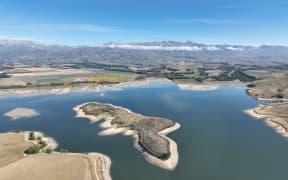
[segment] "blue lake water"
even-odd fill
[[[17,129],[42,131],[47,135],[53,137],[59,144],[60,148],[64,148],[72,152],[101,152],[111,157],[112,161],[111,173],[114,180],[236,180],[287,180],[288,142],[278,134],[264,124],[263,120],[257,120],[245,114],[243,110],[257,106],[260,102],[246,95],[244,88],[223,87],[212,91],[197,91],[181,90],[172,84],[149,85],[142,87],[126,88],[121,91],[106,91],[104,96],[100,96],[101,92],[83,92],[58,95],[44,95],[25,97],[6,97],[0,99],[0,132]],[[90,124],[88,120],[75,118],[73,107],[88,101],[110,103],[128,108],[135,112],[147,115],[162,117],[172,119],[180,123],[182,127],[169,135],[177,144],[180,158],[177,168],[173,171],[164,170],[152,165],[145,161],[140,152],[133,148],[133,139],[128,136],[119,135],[109,136],[98,136],[97,133],[102,129],[98,128],[99,123]],[[1,114],[17,107],[33,108],[40,112],[40,116],[12,121]]]

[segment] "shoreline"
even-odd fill
[[[37,131],[33,131],[34,132],[36,137],[41,137],[47,144],[46,148],[41,149],[43,150],[37,154],[25,154],[25,152],[23,157],[44,155],[47,154],[42,151],[48,148],[52,150],[51,154],[56,155],[61,155],[78,156],[84,158],[82,159],[87,159],[88,165],[88,166],[92,166],[95,168],[92,170],[96,172],[91,172],[91,176],[96,176],[98,180],[99,179],[102,179],[98,177],[97,170],[96,162],[94,162],[93,158],[100,158],[102,163],[101,164],[101,172],[104,179],[105,180],[112,180],[111,174],[110,173],[111,165],[112,163],[110,158],[106,155],[99,153],[95,152],[83,153],[61,153],[54,150],[58,147],[58,143],[51,137],[45,136],[45,134],[41,132]],[[24,141],[28,142],[35,145],[37,140],[29,140],[29,133],[32,132],[32,131],[23,131]],[[93,161],[93,164],[89,164],[89,161]]]
[[[180,124],[176,122],[174,126],[167,128],[166,128],[159,132],[156,133],[170,142],[169,143],[170,156],[167,160],[163,160],[155,157],[149,153],[143,150],[143,149],[139,144],[139,139],[138,134],[135,130],[131,130],[126,128],[121,127],[119,128],[115,126],[117,125],[112,125],[111,122],[113,119],[113,117],[109,117],[105,116],[96,117],[92,115],[85,115],[85,114],[81,108],[83,106],[87,104],[92,103],[100,104],[102,103],[92,102],[87,102],[74,107],[73,109],[76,113],[75,117],[79,118],[85,118],[92,122],[93,123],[97,122],[103,119],[106,119],[99,125],[103,130],[98,133],[98,135],[105,136],[120,134],[122,134],[128,136],[132,136],[134,140],[134,147],[141,152],[145,159],[146,160],[150,163],[162,168],[169,170],[171,170],[175,169],[177,165],[179,160],[178,149],[176,142],[169,138],[167,135],[168,134],[180,128],[181,126]],[[128,109],[124,107],[112,105],[113,104],[104,104],[111,106],[115,108],[120,108],[128,112],[128,113],[132,113],[137,114],[143,116],[143,115],[136,113],[135,113]]]
[[[157,134],[166,139],[169,141],[170,157],[166,160],[162,160],[153,156],[147,152],[145,152],[141,146],[139,144],[139,139],[138,135],[135,135],[133,136],[134,140],[134,147],[140,151],[143,155],[145,159],[146,160],[151,163],[164,169],[170,170],[174,170],[176,167],[179,161],[178,147],[175,141],[166,136],[167,134],[172,132],[175,131],[181,127],[182,126],[178,123],[175,123],[175,125],[171,127],[165,129],[157,133]]]
[[[248,86],[246,90],[248,96],[249,96],[255,99],[255,100],[264,101],[288,101],[288,99],[286,98],[274,98],[270,97],[272,98],[259,97],[255,96],[255,94],[250,92],[249,90],[253,89],[252,88],[248,88]]]
[[[252,117],[257,118],[255,119],[260,119],[264,120],[264,122],[267,126],[271,127],[274,131],[278,133],[282,136],[288,140],[288,132],[284,126],[279,123],[275,122],[274,119],[280,118],[278,117],[274,117],[273,115],[269,115],[259,114],[260,113],[256,112],[258,108],[259,109],[263,108],[267,105],[261,104],[256,107],[251,109],[244,110],[244,112]]]
[[[122,90],[124,89],[122,88],[144,87],[152,84],[159,83],[173,83],[171,80],[163,78],[145,78],[147,79],[140,80],[136,80],[123,82],[108,84],[87,83],[70,85],[52,86],[27,87],[23,88],[14,88],[0,89],[0,99],[1,97],[10,96],[34,96],[48,94],[65,94],[75,92],[101,92],[109,90],[113,91]]]
[[[34,132],[36,137],[37,137],[41,137],[41,139],[45,141],[47,144],[48,145],[41,150],[44,150],[50,148],[53,152],[58,146],[58,142],[57,144],[56,140],[51,137],[46,136],[45,134],[39,131],[24,131],[24,141],[31,142],[33,144],[37,144],[37,143],[37,138],[36,139],[36,140],[29,140],[29,134],[30,132]]]
[[[86,154],[89,156],[96,156],[101,158],[102,164],[102,169],[101,169],[103,177],[104,177],[104,180],[112,180],[112,178],[110,172],[111,167],[112,163],[111,158],[106,155],[99,153],[95,152],[91,152]]]
[[[204,91],[217,90],[220,86],[242,87],[246,87],[247,83],[235,81],[210,81],[199,83],[194,83],[188,82],[190,83],[175,82],[166,78],[149,77],[144,79],[138,80],[127,81],[123,82],[107,84],[91,83],[84,83],[68,85],[50,86],[29,87],[17,88],[12,88],[14,87],[4,89],[0,89],[0,98],[8,96],[33,96],[49,94],[64,94],[76,92],[103,92],[108,90],[111,91],[123,90],[123,88],[143,87],[151,85],[160,83],[165,84],[173,84],[181,90]],[[104,95],[99,95],[102,96]]]
[[[190,84],[186,83],[188,84],[184,83],[176,83],[177,87],[181,90],[185,90],[200,91],[209,91],[216,90],[220,87],[218,85],[206,84],[202,83],[204,84],[188,83]]]
[[[192,82],[187,82],[189,83],[181,82],[174,82],[180,90],[184,90],[201,91],[211,91],[219,89],[219,88],[224,86],[239,87],[246,87],[247,85],[247,83],[239,81],[205,81],[200,83]]]

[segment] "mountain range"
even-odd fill
[[[105,43],[101,45],[89,46],[78,46],[56,45],[49,45],[31,41],[23,40],[0,40],[0,62],[29,62],[34,61],[40,63],[56,63],[79,62],[85,61],[86,62],[121,61],[150,61],[219,61],[223,62],[236,61],[258,61],[288,62],[288,47],[284,46],[271,46],[265,45],[257,47],[237,45],[215,45],[195,43],[190,41],[184,42],[169,41],[153,42],[118,43],[112,42]]]

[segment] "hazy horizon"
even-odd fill
[[[61,43],[57,42],[51,42],[42,40],[19,38],[1,38],[0,36],[0,41],[21,41],[26,42],[24,41],[36,43],[38,44],[50,46],[51,45],[62,46],[79,47],[83,46],[94,47],[98,47],[96,46],[102,47],[106,44],[108,43],[125,44],[141,43],[156,42],[177,42],[182,43],[191,42],[197,44],[202,44],[210,46],[218,45],[222,45],[241,46],[248,46],[253,47],[270,46],[283,46],[287,47],[288,45],[283,44],[262,44],[256,45],[250,44],[252,45],[246,44],[240,44],[218,43],[206,43],[197,41],[189,40],[185,41],[169,40],[149,41],[107,41],[92,43],[94,42],[89,43],[77,44]]]

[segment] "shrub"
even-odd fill
[[[34,132],[33,131],[29,133],[29,140],[36,140],[36,137]]]
[[[40,147],[36,145],[34,145],[28,148],[28,149],[24,151],[26,154],[36,154],[40,152]]]
[[[47,145],[46,141],[41,140],[38,142],[41,149],[47,146]]]
[[[52,153],[52,149],[50,148],[48,148],[44,151],[49,154]]]
[[[256,84],[251,83],[246,86],[249,88],[257,87],[254,85]]]
[[[275,95],[273,96],[280,99],[285,97],[281,94],[279,93]]]
[[[197,77],[194,79],[198,82],[203,82],[203,79],[201,77]]]
[[[67,153],[69,151],[66,149],[61,148],[60,151],[60,153]]]

